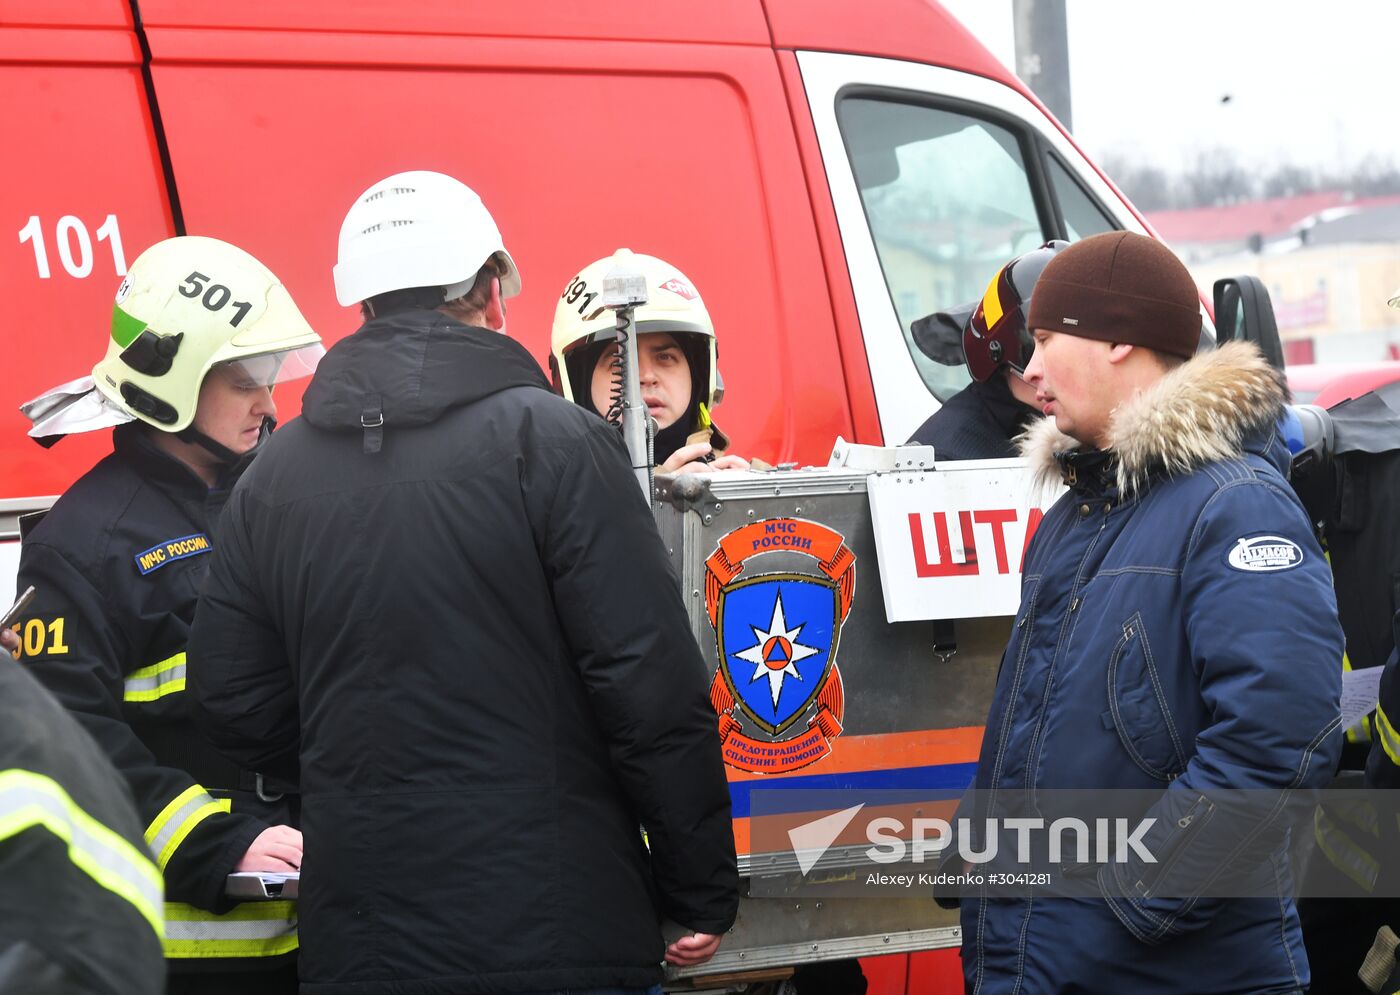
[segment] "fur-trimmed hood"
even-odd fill
[[[1126,497],[1145,488],[1153,475],[1185,475],[1208,463],[1241,456],[1246,441],[1272,427],[1281,416],[1289,395],[1282,374],[1270,366],[1253,343],[1233,342],[1187,361],[1117,408],[1110,421],[1108,453],[1113,454],[1118,492]],[[1030,460],[1040,483],[1058,483],[1063,473],[1062,460],[1066,454],[1083,448],[1081,443],[1058,430],[1053,418],[1042,418],[1019,437],[1020,454]]]

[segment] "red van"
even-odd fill
[[[727,398],[719,416],[738,452],[778,462],[824,462],[836,437],[873,444],[902,442],[965,378],[964,371],[931,363],[912,345],[910,321],[940,308],[977,298],[1000,263],[1051,238],[1075,239],[1107,229],[1147,230],[1143,221],[1024,86],[949,14],[929,0],[598,0],[585,4],[530,0],[491,4],[436,0],[361,5],[323,0],[248,0],[232,5],[160,0],[0,0],[0,123],[8,140],[0,196],[7,359],[0,404],[0,600],[13,583],[18,513],[43,507],[109,449],[106,433],[69,438],[49,452],[29,442],[18,404],[89,370],[104,352],[110,302],[128,262],[153,241],[178,233],[214,235],[249,250],[276,271],[328,345],[357,327],[358,312],[337,306],[330,278],[340,220],[354,197],[376,179],[403,169],[438,169],[470,183],[492,210],[523,276],[523,295],[511,301],[508,328],[544,363],[556,297],[581,267],[623,245],[668,259],[701,287],[718,331]],[[955,958],[871,960],[872,992],[959,990]],[[278,393],[282,419],[297,414],[300,384]],[[931,946],[957,944],[952,926]]]

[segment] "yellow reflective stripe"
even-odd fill
[[[1354,726],[1347,730],[1346,737],[1348,742],[1353,743],[1369,744],[1373,741],[1374,737],[1371,727],[1370,715],[1362,717]]]
[[[50,778],[30,771],[11,769],[0,772],[0,840],[6,840],[30,828],[43,827],[66,843],[70,860],[98,884],[132,904],[149,923],[157,936],[163,935],[160,910],[164,882],[147,854],[89,815],[73,801],[64,788]]]
[[[1365,799],[1348,799],[1341,801],[1334,800],[1327,802],[1326,817],[1337,823],[1342,823],[1379,839],[1380,829],[1379,815],[1373,804]]]
[[[1369,715],[1363,717],[1355,724],[1346,730],[1345,736],[1347,741],[1351,743],[1370,743],[1373,737],[1370,726]],[[1354,668],[1345,649],[1342,659],[1342,667],[1343,673],[1351,672]],[[1330,553],[1326,555],[1330,565]]]
[[[127,675],[124,682],[124,700],[132,702],[143,702],[152,701],[169,694],[185,690],[186,683],[186,654],[182,651],[167,659],[137,670]]]
[[[166,929],[164,949],[168,958],[210,958],[278,956],[298,948],[296,903],[289,901],[244,902],[226,914],[217,915],[183,903],[165,903]]]
[[[1379,874],[1379,864],[1369,852],[1354,843],[1349,836],[1335,825],[1319,806],[1314,813],[1314,836],[1319,846],[1324,852],[1331,864],[1369,893],[1373,891]]]
[[[989,284],[982,300],[985,327],[989,330],[1001,320],[1004,312],[999,298],[998,289],[1001,275],[1000,270]]]
[[[145,839],[156,859],[159,867],[163,872],[174,853],[196,826],[205,819],[217,813],[231,811],[231,801],[227,799],[214,799],[200,785],[192,785],[169,803],[156,817],[145,830]]]
[[[1375,714],[1375,733],[1392,765],[1400,766],[1400,736],[1383,708],[1378,704]]]

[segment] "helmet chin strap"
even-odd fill
[[[194,427],[193,423],[176,434],[177,438],[184,442],[196,444],[214,456],[221,466],[229,467],[250,456],[260,448],[275,427],[275,419],[264,417],[258,441],[252,449],[245,453],[237,453],[206,435]]]

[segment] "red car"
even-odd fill
[[[1400,361],[1345,364],[1301,364],[1287,367],[1286,372],[1294,403],[1315,405],[1325,408],[1330,408],[1341,401],[1361,396],[1383,385],[1400,380]]]

